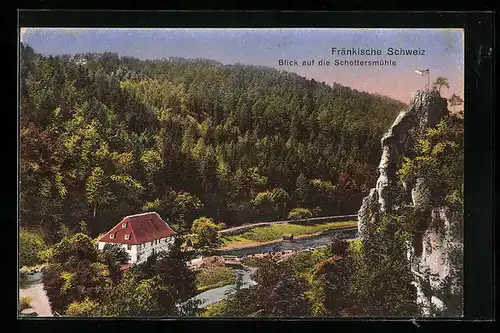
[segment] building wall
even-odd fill
[[[129,251],[127,245],[124,244],[123,246],[125,250],[130,256],[130,258],[129,263],[133,263],[137,262],[137,245],[130,245],[130,249]]]
[[[173,245],[174,237],[163,238],[158,240],[158,242],[149,242],[142,244],[138,245],[137,256],[137,263],[141,263],[145,261],[149,256],[153,254],[153,250],[156,254],[161,251],[168,251],[171,244]]]
[[[126,252],[130,255],[130,259],[129,263],[141,263],[145,261],[148,257],[154,253],[157,253],[161,251],[168,251],[171,244],[173,245],[174,237],[169,237],[165,238],[162,238],[156,241],[150,242],[138,245],[131,245],[129,251],[126,244],[117,244],[122,246]],[[98,248],[102,251],[106,242],[98,242]]]
[[[120,246],[129,254],[130,258],[129,263],[135,263],[137,260],[137,245],[130,245],[130,251],[128,248],[127,244],[124,244],[112,243],[110,244],[115,244]],[[98,242],[98,248],[101,252],[106,244],[109,244],[105,242]]]

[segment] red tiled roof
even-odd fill
[[[162,238],[173,236],[176,234],[160,216],[155,212],[150,212],[148,213],[138,214],[125,217],[115,226],[98,240],[100,242],[127,244],[135,245],[150,242]],[[115,234],[114,238],[110,238],[110,234]],[[125,223],[126,227],[121,226]],[[124,238],[128,235],[128,239]]]

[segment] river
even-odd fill
[[[26,309],[21,313],[25,314],[34,312],[37,313],[38,317],[51,317],[53,316],[48,298],[43,288],[42,277],[42,272],[38,272],[31,275],[26,276],[25,280],[19,290],[19,297],[26,297],[26,296],[31,298],[31,308]]]
[[[200,308],[205,308],[224,299],[228,295],[236,290],[236,283],[217,288],[208,290],[190,299],[191,300],[196,300],[201,301]],[[256,267],[248,267],[243,269],[237,269],[233,270],[238,276],[241,282],[241,288],[247,288],[256,284],[255,280],[252,280],[251,275],[256,271]]]
[[[281,242],[257,246],[253,247],[229,250],[224,251],[220,251],[221,254],[239,256],[250,255],[260,253],[264,253],[272,251],[275,251],[275,247],[278,246],[278,251],[283,251],[294,250],[298,251],[327,245],[330,241],[333,235],[338,235],[342,239],[353,239],[357,237],[357,227],[352,229],[347,229],[337,230],[333,229],[322,233],[320,235],[303,238],[298,238],[291,242]]]

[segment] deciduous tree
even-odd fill
[[[223,229],[226,225],[223,223],[215,223],[212,218],[200,217],[194,221],[192,227],[191,231],[195,234],[195,246],[202,248],[212,246],[216,246],[220,240],[218,235],[218,231]]]
[[[104,296],[112,283],[107,265],[99,261],[98,249],[94,241],[86,235],[80,233],[69,238],[65,238],[53,248],[43,275],[44,288],[51,304],[51,309],[60,313],[64,313],[69,305],[74,302],[81,302],[88,298],[91,300],[97,300]]]

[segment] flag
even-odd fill
[[[427,74],[429,73],[429,69],[424,69],[426,70],[416,70],[415,72],[422,75]]]

